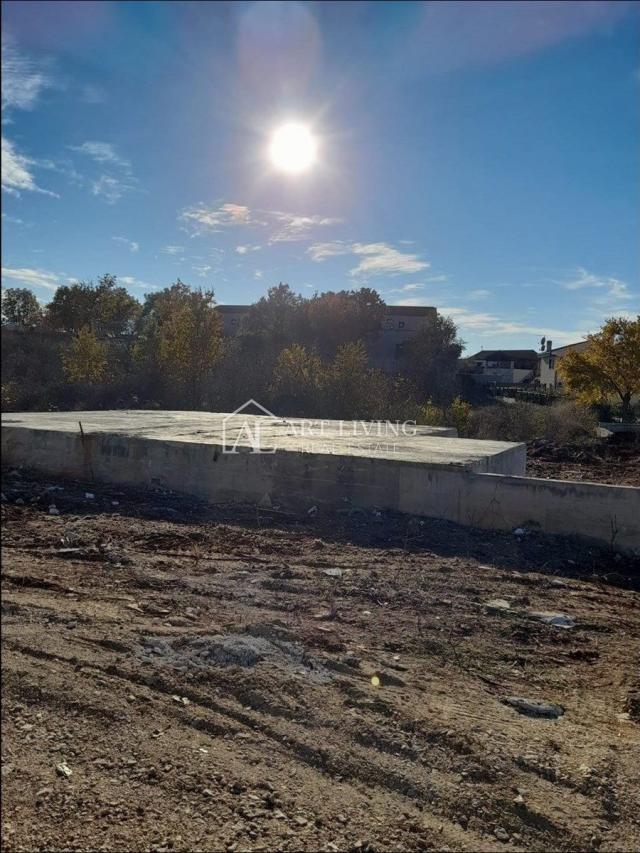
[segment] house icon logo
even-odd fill
[[[283,420],[255,400],[251,398],[234,411],[226,415],[222,421],[222,431],[223,453],[227,454],[240,452],[238,446],[242,447],[249,446],[251,453],[276,453],[276,446],[264,447],[262,429],[267,426],[276,423],[283,423]],[[251,411],[257,409],[257,414]]]

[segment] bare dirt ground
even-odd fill
[[[340,515],[296,518],[239,507],[207,507],[170,493],[119,492],[111,487],[43,480],[16,472],[4,478],[2,594],[3,701],[2,788],[3,850],[203,851],[566,850],[632,851],[640,848],[640,710],[638,670],[640,569],[638,562],[565,539],[493,533],[353,509]],[[504,702],[509,696],[555,703],[565,711],[558,719],[531,717]],[[571,628],[547,623],[539,611],[560,612]]]
[[[560,445],[547,441],[534,442],[527,448],[527,475],[540,478],[587,481],[617,485],[640,486],[640,440],[620,440],[610,439],[572,445]]]

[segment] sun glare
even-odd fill
[[[272,137],[269,149],[269,157],[274,167],[281,171],[291,174],[299,174],[309,169],[316,161],[318,145],[316,139],[308,127],[302,124],[292,122],[283,125],[275,131]]]

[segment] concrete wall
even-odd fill
[[[2,449],[4,464],[23,465],[56,475],[99,480],[121,484],[162,487],[191,494],[213,502],[231,501],[265,503],[304,512],[311,507],[343,508],[350,505],[401,511],[491,529],[509,530],[519,526],[537,527],[549,533],[581,535],[624,551],[640,551],[640,488],[548,480],[471,472],[458,467],[435,467],[424,463],[367,457],[280,451],[274,454],[223,454],[216,445],[152,439],[110,434],[87,434],[83,439],[79,433],[6,427],[2,431]]]

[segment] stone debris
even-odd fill
[[[251,668],[263,662],[269,662],[293,671],[318,683],[326,683],[332,680],[332,676],[321,663],[314,660],[301,645],[276,638],[269,639],[249,634],[231,634],[227,635],[193,636],[169,640],[161,637],[146,637],[140,656],[149,663],[165,662],[180,671],[185,672],[193,668],[238,666],[244,668]]]
[[[529,615],[533,618],[537,619],[545,623],[561,628],[571,628],[575,627],[575,621],[569,616],[563,613],[548,611],[532,611]]]
[[[505,599],[500,598],[496,598],[485,602],[485,608],[490,612],[497,612],[511,609],[511,603]]]
[[[342,578],[343,573],[342,569],[338,568],[329,568],[323,570],[323,574],[329,577],[334,578]]]
[[[72,771],[65,762],[60,762],[56,767],[56,772],[61,776],[65,778],[70,778],[72,774]]]
[[[556,719],[564,714],[564,708],[557,704],[534,699],[529,699],[521,697],[506,697],[502,701],[513,708],[520,713],[528,716],[545,718]]]

